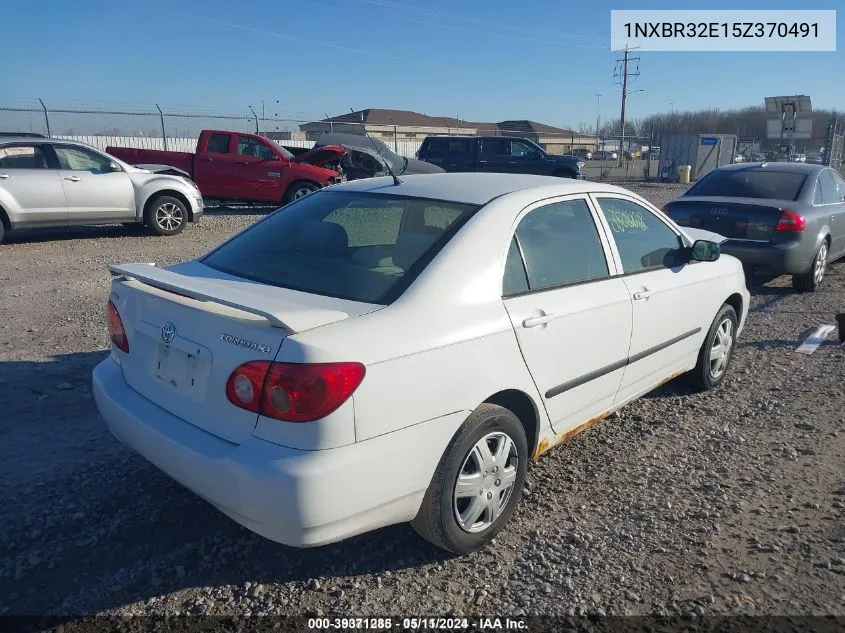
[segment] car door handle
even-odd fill
[[[555,315],[551,314],[545,314],[536,317],[532,317],[525,319],[522,323],[523,327],[528,328],[536,327],[538,326],[547,324],[555,318]]]
[[[649,298],[655,292],[646,288],[640,291],[635,292],[633,295],[633,300],[643,300]]]
[[[199,159],[208,162],[214,162],[214,158],[202,157]]]
[[[247,165],[251,164],[247,161],[236,161],[236,164]]]
[[[8,179],[10,176],[7,174],[0,174],[0,179]]]
[[[69,181],[74,182],[79,182],[81,179],[77,176],[68,176],[70,177],[66,177],[63,179]]]

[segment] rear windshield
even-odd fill
[[[235,237],[201,259],[204,264],[219,271],[262,283],[311,293],[369,303],[388,304],[397,298],[468,218],[477,210],[476,206],[418,198],[326,190],[308,196],[279,210]]]
[[[793,201],[798,199],[806,178],[806,174],[777,171],[765,171],[758,169],[742,169],[713,171],[691,188],[686,195],[693,196],[714,196],[748,198],[761,198]]]

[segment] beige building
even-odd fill
[[[368,134],[389,144],[393,141],[404,142],[420,142],[428,135],[515,136],[529,139],[545,147],[550,153],[563,154],[578,148],[585,148],[593,151],[596,147],[596,137],[582,135],[574,131],[527,120],[510,120],[497,123],[484,123],[464,121],[457,118],[431,116],[411,111],[384,109],[367,109],[300,125],[300,129],[308,140],[314,140],[324,132],[339,132],[361,134],[365,128]]]

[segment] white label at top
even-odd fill
[[[646,51],[836,51],[836,10],[611,10],[611,49],[616,50],[628,47]]]

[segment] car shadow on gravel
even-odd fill
[[[240,216],[263,215],[267,215],[279,209],[283,205],[261,206],[237,205],[222,205],[218,206],[208,206],[204,208],[204,215],[213,216]]]
[[[0,521],[7,535],[0,537],[0,557],[18,559],[9,573],[0,573],[0,612],[12,594],[15,613],[77,613],[81,609],[109,609],[182,590],[203,587],[235,592],[246,584],[285,585],[292,591],[352,591],[359,575],[389,576],[398,571],[443,563],[453,557],[420,539],[407,524],[391,526],[322,548],[300,549],[282,546],[246,530],[114,439],[99,415],[91,391],[91,371],[109,352],[98,351],[60,355],[42,360],[0,360],[0,402],[5,403],[0,439],[7,448],[0,456],[0,476],[14,492],[0,493]],[[80,587],[87,587],[83,604],[77,602]],[[36,592],[22,596],[21,587],[34,587]],[[29,501],[23,504],[12,501],[21,495]]]
[[[35,229],[21,230],[8,233],[3,240],[3,244],[15,244],[53,242],[58,242],[83,239],[91,239],[133,237],[143,236],[156,237],[141,224],[132,224],[127,226],[121,225],[78,226],[46,229]]]

